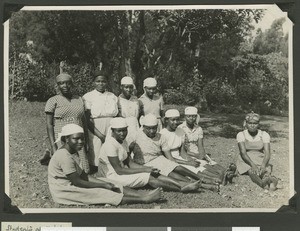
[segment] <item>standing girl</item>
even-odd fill
[[[118,98],[118,102],[119,116],[125,118],[126,122],[128,126],[128,135],[126,136],[126,140],[129,146],[135,139],[137,131],[139,128],[138,119],[141,113],[140,108],[141,108],[137,97],[133,95],[134,85],[133,81],[131,77],[126,76],[121,79],[121,89],[122,93],[120,94]]]
[[[116,96],[112,93],[107,90],[107,86],[108,82],[107,77],[100,72],[95,72],[94,83],[95,89],[92,91],[85,94],[83,98],[85,104],[86,112],[86,116],[88,119],[89,134],[89,138],[90,144],[89,143],[90,160],[92,165],[98,166],[98,159],[100,150],[102,143],[104,143],[107,132],[110,125],[110,120],[118,114],[118,106],[117,104],[118,100]]]
[[[73,86],[72,77],[66,73],[60,73],[56,78],[56,82],[58,89],[59,93],[48,100],[45,107],[47,130],[48,136],[50,141],[52,154],[61,146],[61,143],[55,143],[55,139],[56,139],[63,126],[70,123],[74,123],[84,127],[86,126],[86,122],[84,114],[84,104],[82,98],[73,94],[72,89]],[[81,161],[82,166],[85,172],[89,174],[89,166],[88,159],[86,153],[86,146],[79,154]],[[42,158],[41,163],[43,164],[46,158]]]
[[[142,112],[143,115],[152,114],[156,116],[158,120],[158,133],[162,128],[162,120],[164,108],[164,102],[162,96],[157,94],[157,83],[156,79],[149,77],[144,80],[143,85],[144,89],[144,93],[139,99],[142,106],[143,114]]]

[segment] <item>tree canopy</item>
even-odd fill
[[[165,93],[166,98],[171,100],[175,94],[184,96],[182,103],[195,104],[203,102],[208,105],[208,109],[226,102],[236,104],[238,87],[253,75],[253,70],[262,70],[282,76],[270,67],[257,66],[255,62],[261,62],[262,56],[266,59],[276,59],[283,63],[282,56],[287,57],[287,35],[283,35],[282,28],[283,20],[276,20],[267,32],[258,31],[256,38],[250,42],[253,29],[253,21],[259,21],[264,14],[263,10],[237,9],[226,10],[222,9],[195,10],[150,10],[86,11],[21,11],[14,14],[10,21],[10,71],[16,73],[18,64],[21,59],[26,59],[28,69],[33,66],[49,67],[43,77],[49,80],[57,74],[59,62],[64,61],[68,64],[67,70],[75,75],[80,89],[80,94],[86,91],[91,81],[87,81],[94,70],[101,65],[109,77],[112,89],[117,94],[119,81],[123,76],[128,75],[133,77],[140,95],[142,91],[142,80],[152,75],[158,79],[161,93]],[[270,53],[279,53],[283,54],[273,57]],[[84,76],[78,76],[79,71]],[[217,96],[219,90],[223,92]]]

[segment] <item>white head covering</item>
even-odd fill
[[[63,127],[62,128],[61,133],[58,133],[58,137],[55,142],[56,143],[61,141],[61,137],[66,136],[67,136],[78,133],[84,133],[84,132],[83,128],[76,124],[68,124]]]
[[[180,117],[180,114],[178,110],[176,109],[170,109],[166,111],[165,116],[166,118],[179,117]]]
[[[157,82],[155,78],[149,77],[145,79],[143,83],[143,87],[156,87],[157,86]]]
[[[109,127],[114,128],[123,128],[128,127],[127,123],[125,119],[121,117],[116,117],[112,119],[111,118],[110,124],[111,126]]]
[[[185,115],[197,115],[198,113],[198,111],[196,107],[186,107],[185,110]]]
[[[141,116],[140,121],[140,123],[143,127],[143,125],[148,126],[154,126],[158,125],[158,120],[155,115],[154,115],[150,113],[151,114],[144,115],[146,116]]]
[[[133,80],[131,77],[127,76],[126,76],[122,78],[121,81],[121,85],[134,85]]]

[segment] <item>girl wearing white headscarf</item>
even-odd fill
[[[144,93],[139,99],[140,102],[142,106],[143,114],[143,115],[152,114],[156,116],[158,120],[158,133],[162,128],[162,120],[164,108],[164,102],[162,96],[157,94],[157,82],[155,78],[150,77],[145,79],[143,83]]]
[[[128,126],[128,135],[126,136],[126,140],[129,146],[132,142],[134,142],[136,135],[137,131],[139,128],[138,119],[140,115],[140,104],[137,97],[133,95],[134,87],[133,79],[128,76],[126,76],[121,79],[121,87],[122,93],[119,95],[118,100],[118,106],[119,112],[118,116],[122,117],[125,119]]]
[[[107,204],[118,205],[122,203],[150,203],[161,199],[161,193],[159,189],[146,193],[141,193],[131,189],[123,187],[107,179],[103,178],[98,179],[86,174],[80,167],[78,155],[78,151],[84,146],[84,138],[83,129],[79,126],[75,124],[69,124],[64,126],[56,141],[61,141],[65,144],[61,148],[56,151],[50,161],[48,169],[48,178],[49,188],[53,199],[56,203],[63,204]]]

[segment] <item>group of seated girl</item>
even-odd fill
[[[108,82],[105,76],[96,73],[94,80],[95,90],[87,93],[81,98],[72,93],[72,78],[67,74],[61,74],[56,78],[59,94],[49,99],[45,108],[48,134],[53,155],[50,161],[48,169],[48,181],[51,194],[55,202],[65,204],[110,204],[117,205],[121,203],[149,203],[160,200],[162,190],[184,192],[200,192],[204,189],[219,191],[219,184],[225,185],[228,181],[231,182],[236,170],[235,164],[231,164],[227,169],[212,160],[205,152],[203,145],[203,130],[196,122],[198,113],[196,107],[186,107],[185,112],[185,121],[180,125],[180,115],[178,110],[172,109],[166,111],[163,124],[163,102],[162,97],[156,94],[157,81],[153,78],[144,79],[144,93],[139,99],[133,95],[134,86],[132,78],[124,77],[121,81],[121,95],[117,97],[106,89]],[[242,161],[247,165],[251,166],[248,172],[252,180],[264,188],[274,189],[276,185],[275,178],[265,174],[270,157],[269,146],[264,144],[259,151],[266,154],[262,163],[253,162],[248,154],[249,147],[246,135],[244,140],[238,138]],[[149,192],[142,192],[134,190],[147,185],[155,189]],[[96,179],[89,174],[94,168],[98,170]],[[262,137],[253,131],[248,133],[252,137]],[[244,174],[240,170],[240,162],[238,162],[238,172]],[[268,142],[265,138],[262,142]]]

